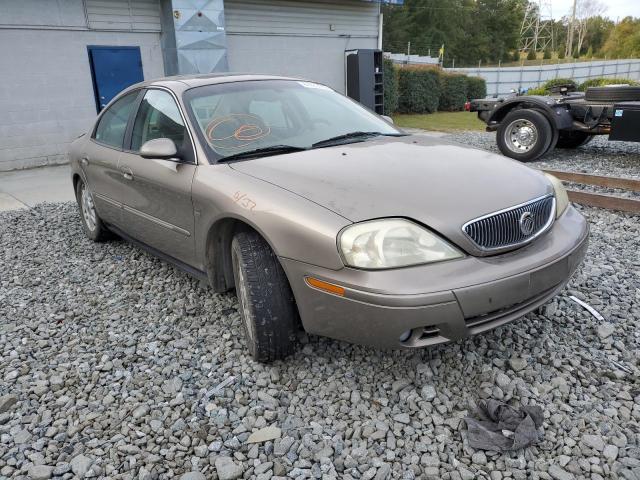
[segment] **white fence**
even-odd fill
[[[506,95],[512,90],[536,87],[548,80],[558,78],[571,78],[580,83],[592,78],[607,77],[619,77],[640,80],[640,59],[627,59],[623,60],[597,61],[547,65],[515,67],[451,68],[444,69],[481,77],[486,80],[488,95]]]

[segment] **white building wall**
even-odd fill
[[[140,46],[145,80],[165,75],[161,45],[161,25],[160,0],[0,0],[0,171],[67,162],[68,143],[89,128],[96,116],[94,96],[87,45]],[[229,65],[232,71],[292,75],[323,82],[342,92],[345,88],[344,51],[357,48],[378,48],[379,4],[360,0],[225,0]]]
[[[317,0],[313,1],[293,0],[225,0],[225,13],[229,66],[231,71],[299,76],[324,83],[343,93],[345,89],[344,50],[359,48],[377,48],[379,25],[379,4],[353,0]]]
[[[66,152],[71,141],[89,128],[97,115],[87,49],[87,45],[140,46],[144,79],[163,77],[164,73],[159,31],[130,31],[140,27],[131,26],[128,9],[120,18],[120,29],[112,25],[111,30],[97,30],[88,28],[83,1],[79,0],[52,1],[42,0],[0,0],[0,114],[0,171],[67,162]],[[121,26],[127,21],[130,25],[126,31]]]

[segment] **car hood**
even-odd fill
[[[501,156],[423,135],[413,135],[404,137],[380,137],[369,141],[231,163],[233,169],[263,180],[283,188],[325,207],[353,222],[386,217],[403,217],[412,219],[429,227],[471,253],[480,254],[462,232],[462,225],[472,219],[513,206],[553,192],[550,182],[540,173],[519,163]]]

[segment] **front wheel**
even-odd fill
[[[497,143],[502,154],[509,157],[522,162],[534,161],[546,153],[554,137],[551,124],[543,114],[536,110],[518,109],[510,112],[502,121],[497,132]]]
[[[236,291],[248,350],[254,359],[261,362],[268,362],[285,357],[293,352],[296,338],[297,310],[292,292],[284,271],[275,254],[266,241],[254,231],[244,231],[236,234],[232,240],[231,252]]]

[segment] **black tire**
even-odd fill
[[[95,242],[102,242],[112,239],[114,236],[107,228],[99,217],[94,205],[92,194],[81,178],[76,185],[76,199],[78,204],[81,220],[82,227],[87,237]],[[89,206],[83,206],[83,192],[86,192],[89,197],[93,214],[93,219],[88,211]]]
[[[286,357],[294,351],[297,329],[297,310],[294,297],[284,271],[276,256],[266,241],[254,231],[241,231],[234,236],[231,246],[232,261],[236,290],[247,348],[255,361],[269,362]]]
[[[531,109],[517,109],[509,112],[499,125],[497,132],[497,141],[498,147],[503,155],[522,162],[526,162],[533,161],[539,158],[547,152],[554,138],[554,134],[552,126],[545,116],[541,112]],[[511,139],[513,129],[517,128],[518,121],[524,123],[531,131],[533,137],[532,144],[518,148]]]
[[[573,149],[584,145],[593,139],[593,135],[590,135],[584,132],[578,131],[570,131],[566,132],[561,132],[556,148],[567,149]]]
[[[640,100],[640,87],[635,86],[606,86],[602,87],[593,87],[587,88],[585,95],[585,100],[588,101],[608,103],[610,102],[633,101]]]

